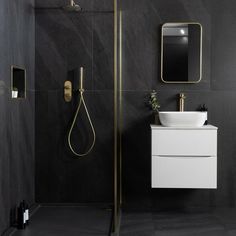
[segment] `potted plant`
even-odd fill
[[[159,118],[159,114],[158,116],[160,106],[157,98],[157,93],[154,89],[150,94],[149,101],[149,105],[155,117],[155,124],[160,124]]]

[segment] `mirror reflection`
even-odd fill
[[[162,26],[162,44],[161,67],[161,77],[163,82],[170,83],[196,83],[200,82],[201,78],[202,62],[202,26],[198,23],[167,23]]]

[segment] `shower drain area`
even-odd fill
[[[17,236],[68,236],[93,236],[97,235],[102,236],[106,236],[110,235],[112,215],[112,211],[110,209],[95,207],[68,206],[67,206],[40,206],[31,218],[29,225],[23,230],[18,230],[10,235]]]

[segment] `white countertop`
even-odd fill
[[[160,125],[151,124],[150,127],[151,125],[151,129],[166,130],[217,130],[218,128],[218,127],[211,125],[205,125],[201,127],[167,127]]]

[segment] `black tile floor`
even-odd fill
[[[120,231],[120,236],[236,236],[236,208],[223,208],[221,209],[202,210],[198,209],[181,211],[182,210],[174,211],[156,212],[131,210],[123,209],[122,213]],[[92,207],[50,206],[45,206],[38,209],[31,219],[30,226],[23,230],[16,231],[12,236],[86,236],[108,236],[110,231],[111,217],[111,211],[99,208]]]
[[[123,210],[121,220],[120,236],[236,236],[236,209],[231,208],[229,209],[221,209],[205,211],[203,210],[167,212],[140,212],[128,210]]]
[[[43,206],[38,209],[33,215],[31,219],[30,224],[25,230],[19,230],[14,233],[13,232],[13,236],[107,236],[109,235],[111,220],[111,212],[112,211],[95,207],[91,207],[59,206]]]

